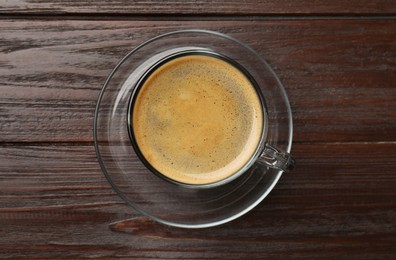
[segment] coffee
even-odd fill
[[[261,139],[264,126],[263,108],[260,99],[252,82],[242,70],[225,59],[215,55],[196,53],[191,53],[174,57],[166,61],[154,69],[142,82],[132,104],[131,119],[132,134],[141,156],[159,173],[172,180],[187,184],[207,184],[217,182],[232,176],[248,163],[257,150]]]

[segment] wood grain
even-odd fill
[[[388,0],[363,1],[353,0],[347,2],[339,0],[331,1],[318,0],[313,2],[305,0],[301,1],[281,0],[277,1],[263,0],[251,0],[239,1],[235,0],[227,1],[222,0],[214,2],[209,0],[187,1],[178,0],[168,1],[132,1],[128,2],[117,0],[107,1],[103,0],[97,1],[85,0],[76,2],[72,2],[63,0],[58,1],[40,0],[20,0],[16,1],[3,1],[0,5],[0,12],[7,14],[23,13],[36,14],[107,14],[131,14],[135,15],[148,14],[192,14],[207,15],[205,14],[218,15],[254,15],[277,14],[353,14],[396,14],[396,5],[394,1]]]
[[[312,1],[270,0],[225,1],[193,0],[152,1],[86,0],[76,1],[56,0],[9,0],[0,2],[0,259],[331,259],[396,259],[396,177],[394,167],[396,160],[396,3],[391,0]],[[251,46],[268,61],[285,85],[292,106],[294,122],[294,141],[292,152],[297,162],[296,168],[283,176],[268,197],[249,213],[230,223],[210,229],[188,230],[165,226],[148,219],[126,205],[111,188],[99,167],[93,145],[92,130],[94,110],[99,93],[106,78],[120,59],[137,45],[161,33],[187,28],[199,28],[215,30],[234,36]]]
[[[92,129],[95,104],[101,88],[110,71],[125,54],[139,44],[160,33],[186,28],[202,28],[220,31],[231,35],[245,42],[258,51],[268,61],[285,85],[292,107],[295,127],[294,142],[391,142],[396,140],[396,89],[394,85],[396,78],[396,20],[343,20],[314,19],[310,20],[204,21],[78,21],[3,20],[0,24],[0,142],[92,142]]]
[[[283,259],[291,257],[302,259],[392,259],[396,254],[394,243],[396,236],[396,200],[396,176],[392,167],[396,162],[396,144],[296,144],[293,149],[298,165],[293,172],[284,175],[272,193],[250,213],[231,223],[214,228],[199,230],[187,230],[163,226],[141,216],[125,205],[111,190],[95,161],[95,154],[92,146],[54,144],[37,146],[3,146],[0,150],[0,250],[0,259],[38,258],[59,259],[132,259],[236,259],[240,258],[259,259]],[[340,252],[347,255],[340,257]]]

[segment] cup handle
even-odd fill
[[[280,150],[275,147],[268,144],[267,143],[264,150],[258,159],[258,163],[269,167],[275,169],[284,171],[288,171],[293,169],[295,164],[295,160],[293,158],[290,153],[280,151]]]

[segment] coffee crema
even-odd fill
[[[235,174],[249,162],[257,150],[262,136],[264,124],[263,108],[254,86],[245,73],[229,62],[214,55],[192,53],[178,56],[165,62],[149,74],[140,87],[132,104],[131,120],[133,137],[142,156],[154,169],[164,176],[177,182],[188,184],[209,184],[223,180]]]

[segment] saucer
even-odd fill
[[[164,224],[187,228],[201,228],[219,225],[230,221],[244,214],[253,208],[263,200],[275,186],[283,172],[255,162],[248,170],[237,178],[220,186],[197,189],[178,185],[164,180],[149,170],[139,158],[132,145],[128,131],[128,117],[129,101],[138,81],[155,62],[180,51],[211,51],[227,56],[242,65],[254,78],[258,84],[264,96],[267,107],[268,117],[268,124],[267,143],[289,153],[291,149],[292,137],[292,118],[290,106],[285,90],[280,81],[268,64],[251,48],[232,37],[216,32],[204,30],[182,30],[161,35],[151,39],[137,47],[125,56],[111,72],[102,89],[97,103],[94,120],[94,141],[97,157],[102,170],[112,187],[127,204],[144,215]]]

